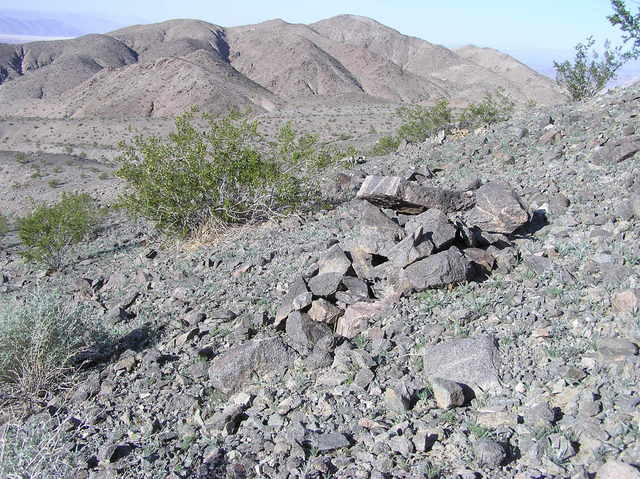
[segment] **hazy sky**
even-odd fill
[[[520,57],[524,56],[557,57],[571,53],[575,44],[592,34],[599,40],[609,38],[614,42],[620,39],[619,31],[608,23],[606,16],[611,13],[610,0],[454,0],[450,1],[434,0],[325,0],[309,2],[298,0],[208,0],[110,0],[102,2],[88,2],[84,0],[8,0],[7,8],[92,14],[105,17],[118,17],[124,23],[154,22],[175,18],[197,18],[223,26],[231,26],[254,23],[274,18],[281,18],[289,22],[307,23],[344,13],[356,14],[371,17],[406,34],[417,36],[431,42],[453,47],[471,43],[476,45],[493,47]],[[628,4],[636,11],[638,1],[630,0]]]

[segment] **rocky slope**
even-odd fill
[[[123,104],[135,105],[129,115],[148,116],[171,116],[184,111],[185,105],[196,104],[220,112],[230,106],[272,110],[282,103],[296,98],[329,97],[357,94],[395,102],[430,102],[444,97],[461,106],[501,87],[517,102],[535,101],[541,104],[552,104],[564,101],[564,96],[551,80],[535,74],[520,63],[513,73],[514,58],[496,54],[488,64],[414,37],[409,37],[365,17],[343,15],[309,25],[293,24],[275,20],[249,26],[226,28],[196,20],[173,20],[157,24],[132,26],[103,35],[91,35],[69,40],[0,46],[0,99],[7,107],[5,114],[20,115],[89,117],[94,116],[121,117]]]
[[[114,218],[95,240],[77,250],[77,261],[63,272],[46,277],[22,264],[9,237],[0,265],[6,301],[24,301],[39,291],[60,291],[68,304],[87,309],[94,321],[121,335],[106,355],[88,354],[89,363],[70,390],[37,407],[25,422],[4,416],[4,477],[19,472],[35,456],[45,477],[227,478],[542,478],[638,478],[639,447],[640,229],[639,87],[616,91],[581,104],[519,111],[513,119],[489,129],[444,135],[330,175],[324,183],[326,195],[344,201],[334,209],[231,232],[213,244],[177,249],[164,246],[145,226]]]

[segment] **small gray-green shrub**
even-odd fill
[[[470,103],[460,114],[458,120],[463,124],[472,127],[477,127],[494,124],[509,119],[513,112],[515,105],[509,98],[502,89],[498,89],[494,94],[489,93],[485,95],[481,101],[477,103]]]
[[[42,397],[49,391],[54,390],[67,373],[73,369],[70,359],[93,341],[91,323],[88,308],[65,301],[57,292],[36,289],[23,299],[5,300],[0,308],[0,385],[2,389],[16,392],[31,397]]]
[[[120,143],[121,154],[118,158],[119,166],[116,175],[126,181],[127,189],[120,199],[120,205],[135,215],[150,219],[160,231],[184,236],[194,232],[202,225],[210,221],[226,224],[247,223],[289,213],[303,205],[312,195],[315,182],[313,172],[334,162],[336,158],[335,152],[319,149],[316,135],[297,135],[289,123],[281,128],[275,141],[261,148],[262,138],[258,130],[258,122],[239,112],[233,112],[221,117],[203,116],[207,129],[200,129],[194,125],[195,111],[178,116],[175,122],[176,130],[166,138],[137,136],[131,144]]]
[[[423,141],[432,134],[451,123],[453,118],[452,113],[447,100],[441,99],[433,107],[425,107],[420,105],[408,106],[404,106],[398,109],[397,113],[403,121],[397,132],[399,138],[412,142],[418,143]]]
[[[63,265],[70,247],[86,238],[94,229],[100,219],[101,213],[90,196],[86,194],[73,194],[63,193],[59,202],[51,206],[40,204],[27,216],[18,220],[18,232],[21,242],[25,248],[20,254],[26,261],[44,264],[53,269],[60,269]]]
[[[7,217],[1,214],[0,215],[0,237],[8,233],[9,231],[9,221]]]

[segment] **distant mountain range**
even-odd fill
[[[36,12],[13,9],[0,9],[0,42],[19,43],[19,39],[37,39],[70,38],[92,33],[104,33],[122,27],[123,23],[103,18],[80,14],[45,12]]]
[[[537,73],[511,57],[492,49],[469,46],[453,50],[402,34],[369,18],[349,15],[342,15],[308,25],[273,20],[254,25],[228,28],[197,20],[174,20],[156,24],[131,26],[102,35],[93,34],[66,40],[0,45],[0,99],[8,114],[81,117],[172,116],[195,104],[214,112],[233,107],[273,110],[294,99],[339,96],[348,101],[373,97],[393,102],[431,103],[440,98],[447,98],[455,105],[463,105],[501,88],[515,101],[551,104],[564,101],[565,97],[551,79]]]

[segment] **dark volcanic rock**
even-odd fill
[[[422,291],[429,288],[441,287],[446,285],[464,282],[467,278],[469,267],[469,262],[457,247],[452,247],[447,250],[428,257],[422,260],[416,262],[408,266],[402,271],[401,280],[401,287],[410,289],[414,291]]]
[[[468,225],[472,228],[476,227],[484,232],[506,234],[510,234],[523,225],[529,220],[529,216],[518,195],[508,184],[493,182],[484,185],[476,191],[476,206],[468,213],[467,218]]]

